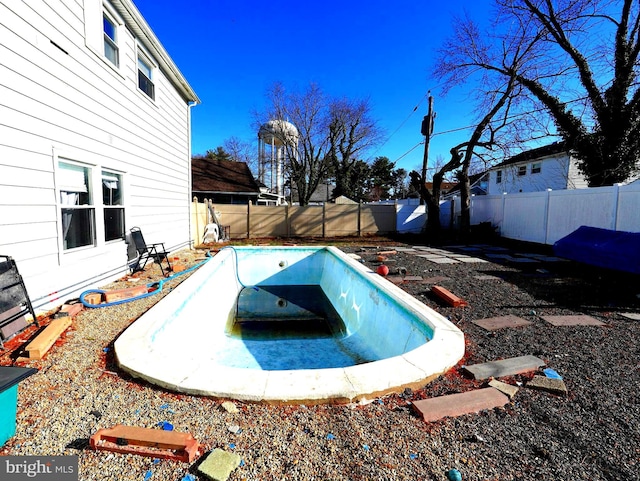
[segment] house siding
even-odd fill
[[[497,166],[493,167],[490,172],[490,179],[487,195],[498,195],[503,193],[536,192],[547,190],[560,190],[586,187],[586,183],[575,166],[575,161],[565,153],[554,155],[512,164]],[[533,174],[531,168],[533,163],[540,163],[541,169],[539,173]],[[526,175],[518,176],[518,169],[521,165],[526,167]],[[502,171],[502,182],[497,184],[497,174],[498,170]]]
[[[16,1],[0,3],[0,254],[15,257],[32,299],[42,299],[36,305],[63,301],[50,294],[71,285],[87,285],[120,276],[127,270],[128,247],[124,240],[101,242],[102,226],[97,225],[97,246],[64,252],[61,245],[60,207],[56,197],[56,171],[59,160],[68,160],[123,173],[124,183],[125,231],[140,225],[148,242],[163,242],[172,250],[189,244],[190,174],[190,101],[198,101],[194,93],[175,87],[160,66],[154,70],[155,102],[138,89],[137,70],[137,40],[129,28],[119,28],[120,67],[115,69],[95,46],[96,37],[102,42],[102,0],[68,0]],[[129,0],[119,0],[136,11]],[[71,290],[60,295],[78,294]],[[100,188],[99,180],[92,185]]]

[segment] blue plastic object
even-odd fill
[[[450,469],[446,474],[448,480],[451,481],[462,481],[462,476],[460,472],[456,469]]]
[[[640,274],[640,232],[631,232],[617,231],[587,226],[582,226],[576,230],[555,243],[553,249],[556,256],[599,267],[636,274]]]
[[[545,368],[543,371],[543,372],[547,378],[557,379],[562,380],[562,376],[554,370],[550,368]]]
[[[16,428],[17,401],[18,399],[18,383],[27,377],[37,372],[36,368],[27,368],[7,366],[0,366],[0,446],[4,445],[7,440],[14,436]]]

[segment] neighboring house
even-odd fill
[[[250,202],[256,204],[261,192],[260,188],[246,163],[226,160],[216,160],[194,156],[192,160],[192,188],[193,194],[201,203],[206,199],[212,200],[214,204],[242,204],[246,205]]]
[[[198,98],[131,0],[15,0],[0,3],[0,254],[14,257],[36,310],[57,306],[87,289],[124,275],[131,262],[131,250],[126,242],[130,227],[140,226],[148,243],[163,242],[169,251],[190,246],[190,108],[198,103]]]
[[[471,195],[486,195],[488,186],[489,176],[489,172],[480,172],[482,173],[474,174],[469,176],[470,190]],[[442,196],[443,200],[448,200],[455,196],[460,197],[461,193],[461,184],[457,183],[448,189],[446,193]]]
[[[548,189],[557,190],[584,188],[588,187],[585,177],[578,171],[578,163],[565,148],[563,143],[557,142],[546,146],[523,152],[504,161],[490,168],[488,172],[490,176],[488,184],[487,194],[496,195],[507,193],[530,192],[543,191]]]

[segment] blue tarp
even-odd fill
[[[555,243],[553,247],[556,256],[599,267],[633,273],[640,274],[640,232],[636,233],[610,230],[586,226],[582,226],[573,232]]]

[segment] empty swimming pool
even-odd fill
[[[131,374],[172,390],[193,394],[266,402],[348,402],[424,384],[456,364],[465,351],[463,333],[442,316],[334,247],[236,247],[223,249],[127,329],[116,341],[115,350],[119,366]]]

